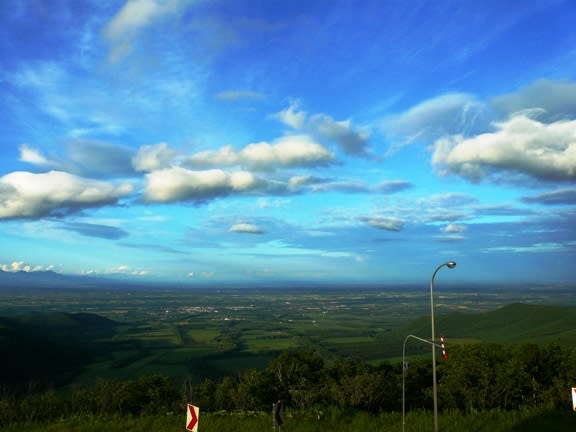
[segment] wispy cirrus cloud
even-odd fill
[[[541,193],[537,195],[531,196],[526,196],[522,198],[522,201],[528,203],[534,203],[546,205],[576,205],[576,188],[563,188],[561,189],[555,190]]]
[[[93,237],[111,240],[117,240],[125,237],[129,235],[128,232],[118,227],[100,224],[79,222],[64,222],[59,226],[63,229],[74,232],[87,237]]]
[[[147,28],[168,17],[176,15],[192,5],[194,0],[167,0],[163,1],[149,0],[127,0],[125,4],[107,24],[103,30],[103,33],[110,45],[109,60],[113,62],[118,60],[127,55],[133,50],[135,42]]]
[[[416,142],[426,143],[429,141],[445,135],[458,134],[466,135],[481,128],[484,124],[486,107],[472,95],[463,93],[447,93],[424,101],[401,113],[388,116],[382,121],[382,127],[386,135],[393,137],[395,141],[388,153],[392,153],[409,144]]]
[[[266,95],[258,92],[246,90],[231,90],[227,91],[223,91],[216,94],[215,98],[219,100],[231,102],[246,101],[256,101],[266,99]]]

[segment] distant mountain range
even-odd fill
[[[84,276],[65,275],[51,271],[41,271],[27,272],[23,271],[13,272],[8,272],[0,270],[0,288],[72,288],[95,287],[100,287],[106,284],[109,285],[111,281],[103,278]]]

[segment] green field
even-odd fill
[[[202,431],[254,431],[272,427],[269,414],[253,411],[234,414],[223,410],[254,406],[265,407],[268,400],[282,392],[293,401],[293,409],[306,407],[305,396],[319,402],[313,410],[287,412],[286,431],[401,431],[399,413],[402,348],[408,334],[425,338],[430,334],[429,301],[426,289],[349,288],[345,289],[256,289],[36,290],[0,290],[0,378],[5,392],[0,401],[0,411],[7,431],[90,431],[183,430],[183,415],[152,415],[173,412],[169,407],[147,412],[141,398],[154,400],[158,409],[162,400],[198,399],[213,409],[202,416]],[[564,395],[576,377],[570,358],[576,339],[576,299],[571,289],[486,290],[444,289],[437,313],[437,333],[445,335],[453,361],[439,365],[442,407],[460,410],[441,413],[443,431],[562,431],[575,429],[575,418]],[[410,393],[406,431],[432,431],[429,388],[430,382],[429,345],[412,342],[406,347],[411,366],[406,375]],[[505,389],[516,410],[504,411],[476,407],[498,407],[499,402],[484,396],[476,398],[479,380],[485,388]],[[308,378],[300,382],[291,374],[292,386],[283,388],[277,374],[290,371],[291,365],[304,368]],[[108,418],[106,400],[115,400],[119,391],[127,394],[109,407],[125,416]],[[156,381],[166,391],[180,394],[158,399]],[[28,420],[23,423],[14,418],[15,407]],[[543,392],[535,402],[535,377]],[[345,409],[342,401],[353,401],[356,411]],[[313,366],[319,357],[323,362],[316,376]],[[283,367],[275,370],[274,362],[282,357]],[[541,344],[543,349],[536,349],[524,343]],[[35,415],[50,422],[37,424]],[[547,375],[548,365],[556,376]],[[314,381],[319,387],[305,387]]]
[[[58,385],[65,383],[88,384],[100,378],[129,379],[147,374],[158,373],[174,377],[187,376],[198,382],[208,377],[218,377],[252,368],[262,368],[278,353],[297,348],[308,349],[318,352],[327,360],[338,358],[357,358],[372,364],[400,358],[404,337],[411,333],[425,338],[430,332],[427,290],[354,287],[343,288],[293,289],[235,289],[49,290],[0,289],[0,334],[5,358],[12,359],[14,365],[28,365],[29,375],[17,376],[18,380],[47,380]],[[438,303],[437,332],[445,335],[450,344],[483,342],[514,343],[526,342],[576,344],[576,300],[569,289],[559,291],[544,287],[539,290],[502,290],[445,289]],[[407,351],[410,356],[427,351],[427,346],[410,343]],[[50,366],[59,362],[66,366],[59,377]],[[41,354],[45,367],[36,368],[33,358]],[[61,354],[59,358],[44,353],[56,350]]]

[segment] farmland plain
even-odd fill
[[[0,288],[0,339],[18,341],[11,346],[3,344],[16,365],[42,358],[44,363],[65,365],[66,375],[56,382],[63,384],[87,384],[100,378],[127,379],[154,373],[177,377],[188,376],[194,381],[234,374],[249,368],[262,368],[281,351],[302,347],[318,352],[326,359],[354,357],[372,363],[399,358],[403,337],[410,333],[425,336],[429,333],[429,292],[427,287],[331,286],[297,287],[208,287],[202,288],[121,286],[113,288],[82,289]],[[576,296],[572,287],[473,287],[447,286],[435,295],[439,328],[450,338],[450,333],[460,342],[497,342],[554,341],[560,337],[567,343],[576,342],[573,322],[576,309]],[[55,379],[54,370],[47,364],[44,374],[19,377],[28,380]],[[417,354],[426,347],[412,347],[411,354]],[[50,358],[46,352],[59,352]],[[532,316],[540,326],[528,320]],[[554,321],[558,316],[567,318]]]

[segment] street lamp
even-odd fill
[[[407,364],[405,359],[406,355],[406,346],[408,339],[412,338],[431,345],[435,345],[435,343],[431,341],[409,334],[404,340],[402,352],[402,432],[405,432],[406,402],[405,404],[406,399],[405,394],[406,393],[405,389],[406,367]]]
[[[430,284],[430,294],[431,316],[431,330],[432,352],[432,361],[433,383],[433,394],[434,416],[434,432],[438,432],[438,412],[437,389],[436,360],[436,355],[435,350],[436,346],[435,341],[435,329],[434,306],[434,283],[435,277],[438,271],[445,266],[450,269],[456,268],[456,262],[452,261],[447,262],[442,264],[436,268],[432,276]]]

